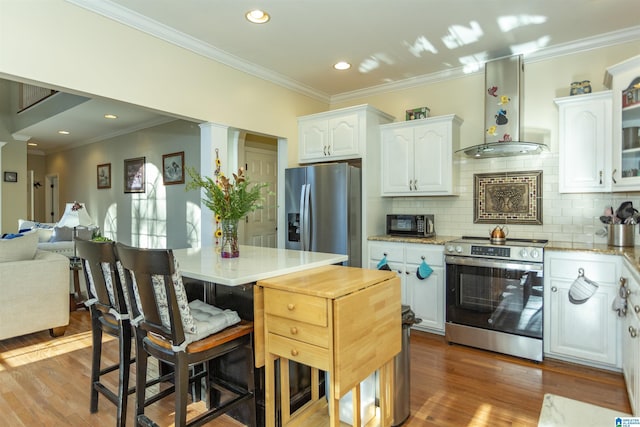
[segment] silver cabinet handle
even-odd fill
[[[640,313],[640,306],[636,305],[635,304],[634,309],[635,313]]]
[[[602,179],[603,175],[603,171],[601,169],[599,172],[599,185],[602,185],[603,183]]]
[[[636,338],[637,334],[637,330],[631,326],[629,326],[628,330],[632,338]]]
[[[558,290],[556,286],[552,286],[551,289],[552,292],[557,292],[557,290]]]
[[[617,184],[617,182],[615,178],[615,175],[617,171],[617,169],[614,169],[612,173],[612,177],[611,177],[614,184]]]

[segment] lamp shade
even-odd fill
[[[75,202],[73,203],[66,203],[65,210],[61,219],[57,224],[58,227],[70,227],[87,226],[94,225],[93,221],[87,212],[85,205],[82,203]]]

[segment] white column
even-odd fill
[[[201,132],[201,146],[200,175],[213,177],[215,169],[216,148],[218,150],[218,154],[222,164],[223,172],[227,173],[229,165],[229,127],[209,122],[200,124]],[[201,202],[201,220],[200,241],[202,247],[214,246],[215,242],[214,236],[215,226],[215,220],[213,212],[209,209]]]
[[[0,182],[0,231],[2,228],[2,182]],[[5,142],[0,141],[0,172],[4,172],[2,169],[2,147],[7,143]]]

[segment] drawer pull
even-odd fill
[[[299,353],[298,350],[294,349],[291,350],[291,355],[295,357],[296,355],[297,357]]]
[[[554,287],[551,287],[551,291],[553,292],[557,292],[557,290],[558,290],[556,286],[552,286]]]
[[[298,332],[297,328],[295,327],[291,327],[291,329],[290,330],[292,335],[296,335]]]
[[[634,338],[637,336],[637,330],[631,326],[629,326],[628,330],[630,334],[631,337]]]
[[[290,302],[287,306],[287,307],[289,311],[293,311],[295,309],[295,305],[291,303]]]
[[[635,305],[634,308],[635,313],[640,313],[640,307],[639,305]]]

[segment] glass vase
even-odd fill
[[[221,227],[222,234],[221,245],[221,258],[232,258],[239,257],[238,232],[238,220],[227,219],[229,220],[221,220]]]

